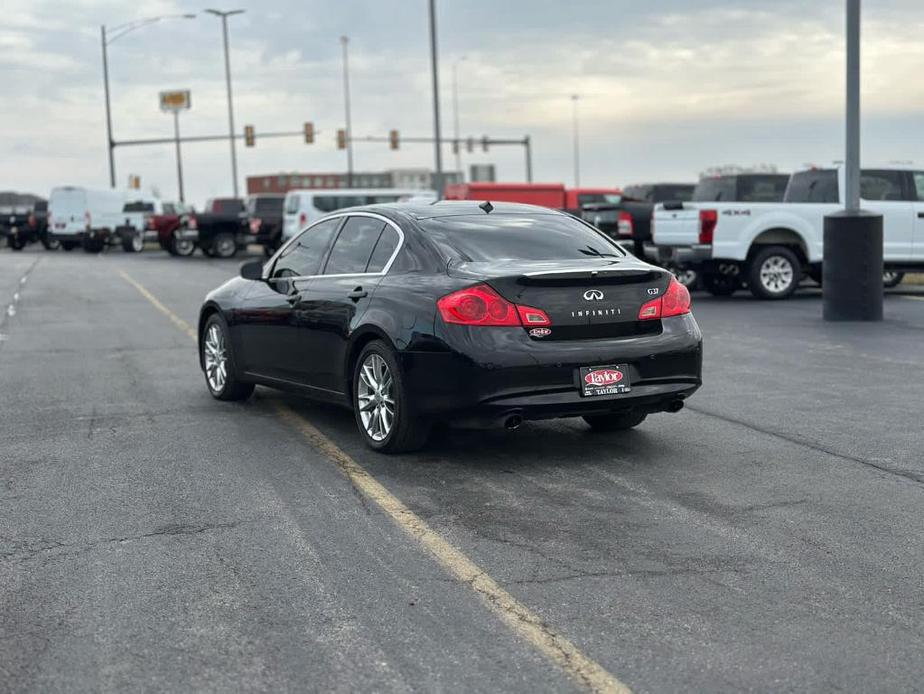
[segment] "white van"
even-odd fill
[[[54,188],[51,192],[48,203],[48,230],[50,240],[59,240],[64,250],[70,250],[81,244],[89,252],[99,252],[119,225],[123,222],[123,208],[128,194],[123,191],[107,189],[94,189],[70,186]]]
[[[327,214],[345,208],[373,204],[419,200],[436,200],[436,192],[431,190],[407,189],[300,189],[287,192],[284,204],[284,214],[282,240],[287,240],[309,225]]]

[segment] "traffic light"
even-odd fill
[[[390,149],[394,150],[398,150],[400,144],[399,135],[399,131],[394,129],[389,131],[389,137]]]
[[[474,138],[470,137],[468,137],[466,143],[466,148],[468,153],[472,153],[474,150]]]
[[[337,148],[343,150],[341,149],[346,149],[346,130],[341,128],[337,132]]]
[[[483,136],[481,141],[482,145],[483,152],[488,152],[489,150],[489,140],[488,136]]]
[[[245,145],[248,147],[253,147],[255,143],[255,133],[254,126],[250,125],[246,125],[244,128],[244,133]]]
[[[315,135],[313,122],[304,122],[304,138],[306,144],[312,144],[314,141],[314,137]]]

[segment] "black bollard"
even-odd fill
[[[883,215],[864,211],[849,211],[843,210],[824,217],[824,243],[822,277],[823,301],[823,318],[827,321],[881,321],[883,317]]]

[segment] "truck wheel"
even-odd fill
[[[901,284],[904,278],[905,274],[904,272],[886,271],[883,274],[883,286],[887,288],[894,288]]]
[[[24,248],[26,244],[26,239],[18,235],[10,235],[7,239],[7,243],[10,248],[15,251],[20,251]]]
[[[237,252],[237,246],[233,235],[228,233],[221,233],[214,238],[211,249],[214,256],[220,258],[232,258]]]
[[[740,278],[734,275],[715,273],[709,273],[702,276],[703,287],[713,296],[721,297],[730,296],[740,288]]]
[[[191,256],[195,251],[196,246],[194,240],[181,238],[174,235],[170,243],[170,253],[175,256],[186,257]]]
[[[756,298],[768,300],[777,300],[787,298],[793,294],[797,288],[802,275],[802,265],[797,255],[790,248],[783,246],[770,246],[760,249],[751,260],[748,271],[748,279],[749,289]]]
[[[136,253],[143,251],[144,245],[144,241],[142,235],[138,233],[131,233],[122,237],[122,247],[125,252]]]
[[[47,235],[43,235],[40,240],[43,247],[47,250],[58,250],[61,246],[60,240],[56,239],[49,239]]]
[[[61,241],[61,246],[64,251],[71,251],[75,249],[79,244],[73,241]]]
[[[98,253],[102,252],[104,245],[103,240],[99,239],[93,239],[85,238],[82,245],[85,252],[90,253]]]

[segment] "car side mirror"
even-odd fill
[[[263,273],[263,263],[258,260],[252,260],[243,263],[240,267],[240,276],[245,279],[252,280],[258,280],[262,279]]]

